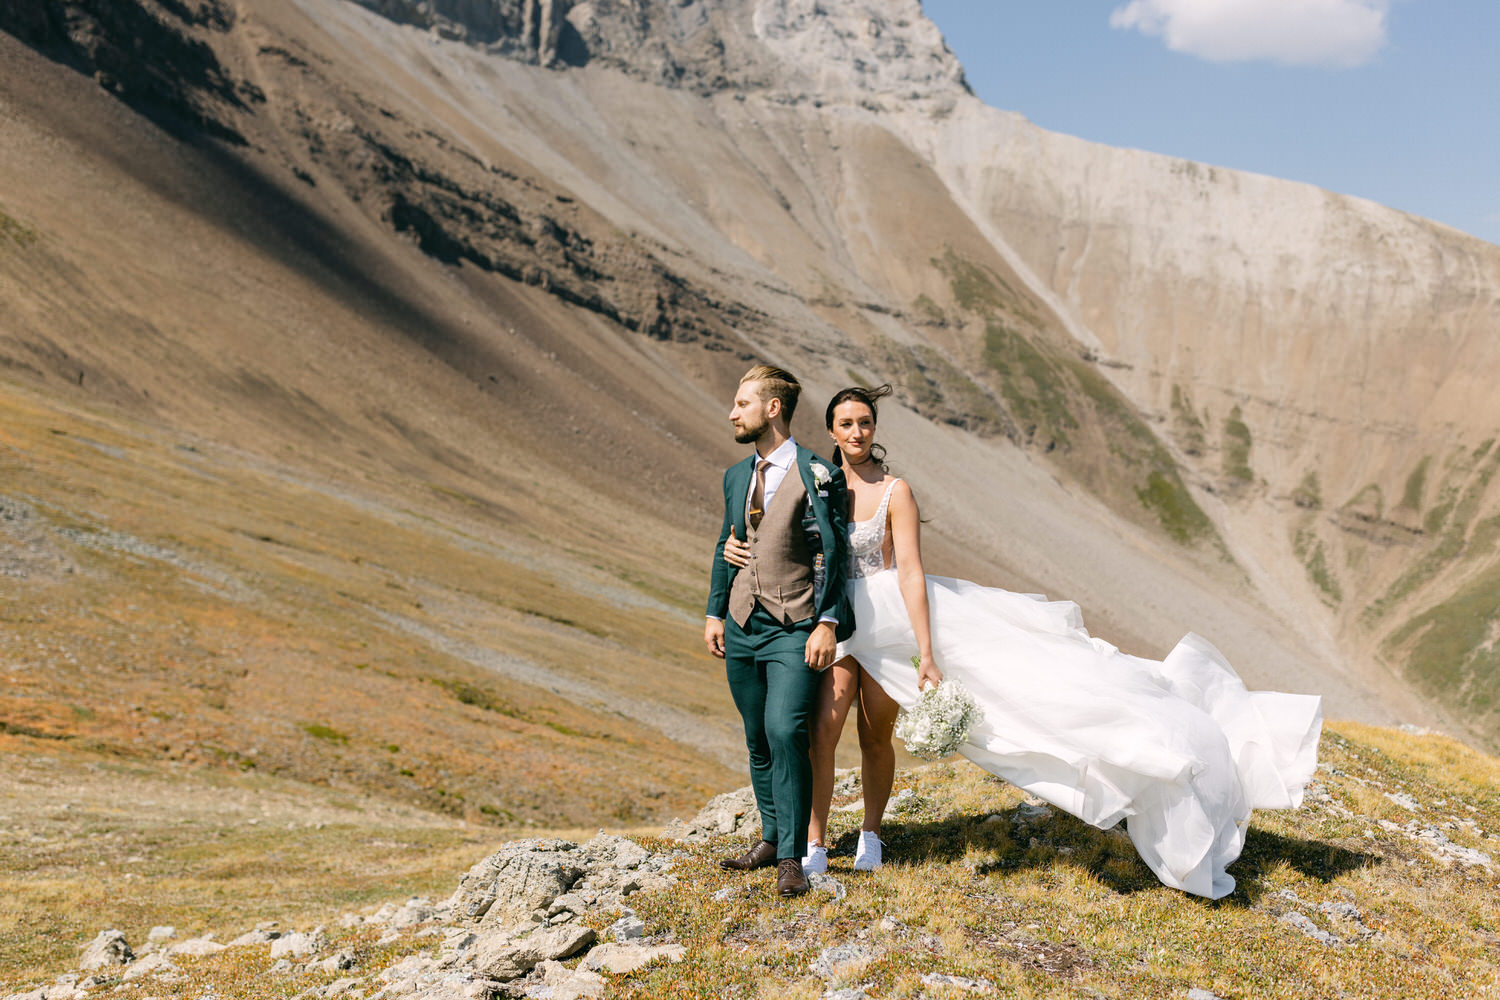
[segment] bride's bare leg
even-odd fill
[[[861,666],[858,687],[860,707],[857,718],[862,760],[862,776],[864,811],[863,830],[880,834],[881,820],[892,790],[895,766],[895,758],[892,737],[899,706]]]
[[[812,774],[812,807],[808,833],[808,845],[826,845],[825,837],[834,781],[835,750],[858,686],[860,667],[852,657],[845,657],[832,665],[823,678],[813,719],[810,746]]]

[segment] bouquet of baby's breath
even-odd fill
[[[908,753],[923,759],[934,760],[952,753],[967,740],[971,729],[983,716],[974,696],[955,680],[945,679],[939,684],[922,691],[916,704],[909,710],[903,709],[897,722],[895,732],[905,743]],[[919,661],[913,657],[914,666]]]

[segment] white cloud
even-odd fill
[[[1147,35],[1161,36],[1169,49],[1218,62],[1268,60],[1295,65],[1358,66],[1370,60],[1386,43],[1386,16],[1392,0],[1131,0],[1111,12],[1111,27],[1138,30]]]

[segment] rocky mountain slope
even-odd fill
[[[481,852],[413,897],[385,895],[358,906],[343,900],[254,925],[242,914],[128,915],[109,905],[92,915],[97,934],[58,954],[53,976],[29,966],[7,1000],[84,1000],[126,987],[173,994],[391,998],[740,996],[830,998],[1017,996],[1352,998],[1480,997],[1500,985],[1493,931],[1497,761],[1443,737],[1350,726],[1326,735],[1323,762],[1303,810],[1256,815],[1241,859],[1230,869],[1240,883],[1234,894],[1212,905],[1157,884],[1120,830],[1100,832],[1023,797],[962,760],[902,772],[885,824],[888,865],[873,873],[849,868],[858,825],[859,773],[847,771],[836,788],[833,832],[839,845],[808,896],[787,900],[773,894],[771,874],[724,872],[715,861],[756,832],[750,788],[717,796],[694,819],[656,837],[527,838]]]
[[[103,752],[234,768],[261,759],[291,779],[341,786],[492,822],[658,817],[737,767],[734,718],[696,629],[720,468],[738,455],[723,424],[724,400],[752,359],[777,360],[805,376],[809,397],[795,430],[817,445],[821,397],[852,380],[898,384],[881,428],[896,468],[919,487],[930,570],[1079,600],[1093,629],[1135,652],[1162,653],[1188,628],[1218,643],[1255,686],[1324,692],[1332,716],[1434,722],[1490,740],[1495,578],[1491,377],[1498,250],[1415,219],[1308,188],[1059,138],[981,104],[916,2],[516,2],[54,0],[0,3],[0,361],[7,418],[0,440],[7,733],[19,753],[62,738]],[[583,800],[527,789],[538,774],[600,782]],[[477,734],[496,724],[515,731],[505,750],[476,750]]]

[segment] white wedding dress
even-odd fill
[[[1190,633],[1161,662],[1132,656],[1087,633],[1077,605],[929,575],[927,583],[933,649],[937,666],[975,695],[985,715],[959,752],[980,767],[1101,829],[1123,820],[1141,858],[1167,886],[1214,899],[1230,894],[1236,882],[1224,869],[1240,855],[1251,809],[1296,808],[1314,770],[1322,719],[1320,696],[1249,691],[1215,647]],[[853,656],[898,704],[910,708],[919,696],[911,659],[918,649],[894,568],[884,567],[884,542],[890,486],[874,519],[850,523],[850,593],[857,629],[839,652]]]

